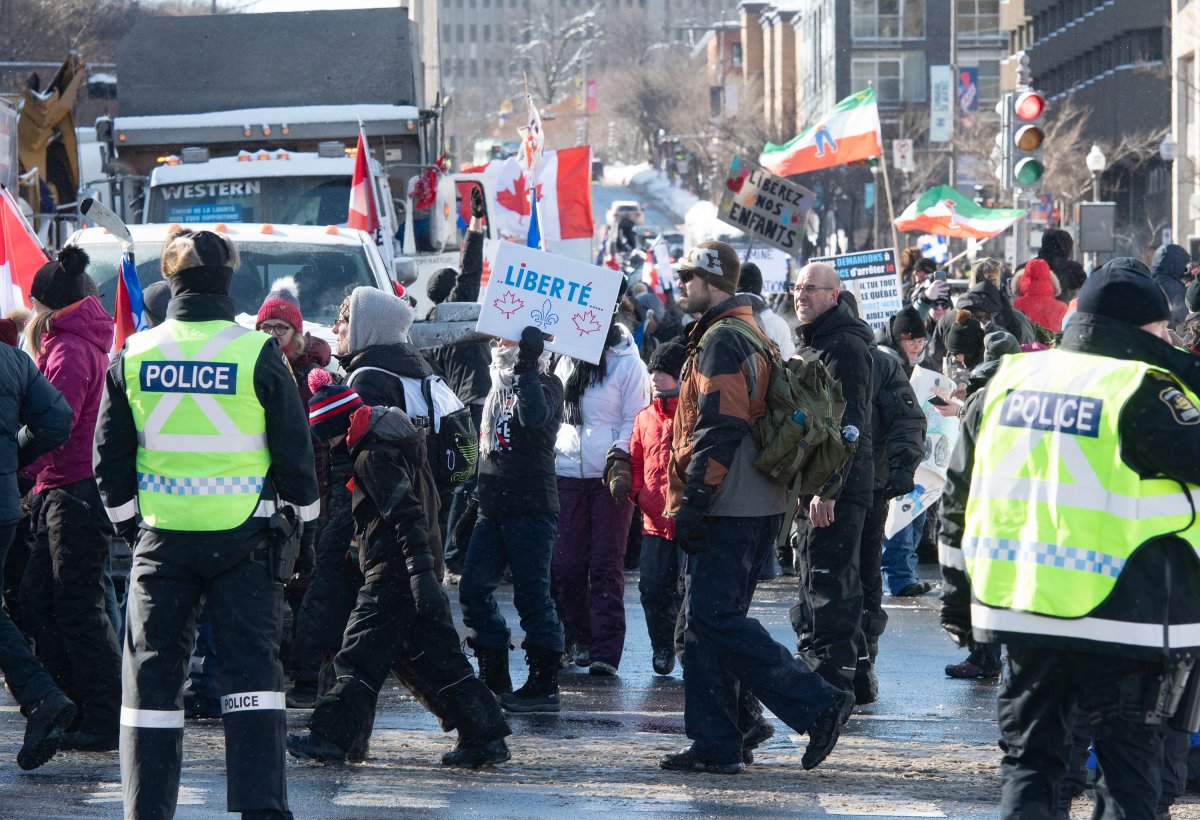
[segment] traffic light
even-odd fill
[[[995,138],[995,144],[991,157],[995,164],[994,168],[1001,192],[1008,192],[1012,190],[1012,176],[1011,172],[1012,150],[1012,102],[1013,92],[1006,92],[996,106],[996,112],[1000,119],[1000,129]]]
[[[1046,103],[1044,95],[1036,91],[1017,91],[1007,96],[1011,114],[1009,118],[1011,139],[1009,146],[1011,154],[1011,183],[1014,187],[1036,188],[1044,176],[1043,147],[1045,140],[1043,117]]]

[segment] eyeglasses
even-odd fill
[[[293,328],[289,324],[283,323],[263,323],[259,325],[259,329],[267,333],[275,335],[284,335]]]
[[[797,285],[793,287],[793,292],[798,294],[803,293],[810,296],[820,291],[833,290],[834,286],[827,286]]]

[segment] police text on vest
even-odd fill
[[[1012,390],[1005,396],[1001,410],[1001,425],[1034,429],[1095,438],[1099,436],[1103,399],[1069,394],[1027,390]]]
[[[142,361],[139,375],[141,390],[145,392],[169,392],[222,394],[231,395],[236,392],[237,363],[193,361]]]

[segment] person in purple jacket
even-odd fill
[[[96,286],[86,272],[89,257],[78,248],[67,248],[37,272],[30,288],[30,302],[35,312],[26,329],[29,348],[41,373],[61,392],[73,412],[70,436],[62,446],[39,458],[27,471],[36,480],[30,498],[37,535],[22,582],[21,605],[32,626],[37,654],[58,685],[80,708],[74,729],[63,735],[61,748],[82,751],[117,750],[120,700],[120,653],[114,629],[104,610],[105,576],[112,530],[98,491],[92,468],[93,438],[113,336],[113,321],[96,296]]]

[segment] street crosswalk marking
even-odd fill
[[[395,785],[376,783],[355,783],[346,783],[333,800],[334,805],[346,807],[396,807],[403,806],[406,811],[421,810],[447,809],[450,805],[448,800],[434,796],[415,794],[411,784]]]
[[[822,794],[817,795],[818,802],[827,814],[839,816],[873,816],[899,818],[910,817],[944,818],[948,816],[932,804],[924,801],[907,801],[900,795],[879,795],[865,796],[841,794]]]
[[[123,796],[120,782],[107,781],[98,783],[94,790],[86,794],[83,802],[90,804],[116,804],[122,802]],[[209,792],[208,788],[180,785],[177,804],[196,806],[206,804],[205,795]]]

